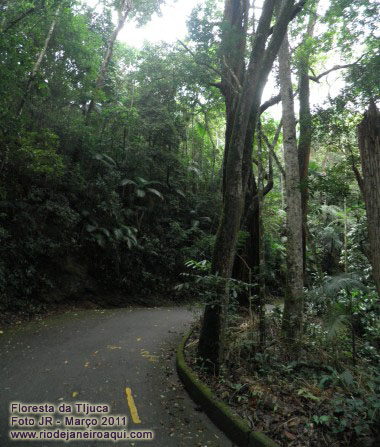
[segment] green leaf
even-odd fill
[[[188,169],[190,172],[194,172],[196,175],[200,176],[201,174],[200,170],[196,167],[194,166],[189,166]]]
[[[106,228],[101,228],[100,231],[102,231],[104,235],[105,235],[109,238],[110,237],[110,233],[109,230],[105,229]]]
[[[105,246],[105,242],[104,237],[100,234],[96,234],[95,237],[95,239],[100,246],[103,247]]]
[[[176,193],[184,198],[187,196],[179,189],[175,189],[175,191]]]
[[[113,159],[107,155],[105,154],[102,155],[102,156],[104,160],[109,162],[109,163],[115,167],[117,166],[117,165],[114,159]]]
[[[132,181],[134,180],[127,179],[123,179],[120,183],[121,187],[122,186],[130,185],[137,186],[136,182]]]
[[[326,324],[328,332],[328,338],[332,338],[336,336],[339,332],[341,330],[346,327],[349,323],[350,322],[349,317],[350,316],[346,314],[343,314],[339,315],[334,315],[330,317]]]
[[[142,186],[144,186],[149,183],[150,183],[150,182],[141,177],[137,177],[137,179],[138,183]]]
[[[117,228],[113,230],[114,236],[115,234],[115,239],[117,240],[121,240],[123,237],[123,232],[119,229]]]
[[[345,370],[340,376],[341,379],[347,386],[352,387],[354,384],[354,378],[352,374],[349,370]]]
[[[328,415],[323,415],[319,417],[319,422],[325,424],[329,422],[329,418],[330,419]]]
[[[157,190],[153,188],[146,188],[148,189],[146,190],[152,194],[156,195],[158,197],[162,200],[164,199],[163,195]]]

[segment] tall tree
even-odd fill
[[[302,212],[302,229],[303,269],[305,275],[306,265],[307,224],[308,204],[308,172],[310,157],[312,138],[312,119],[310,107],[310,80],[309,76],[310,66],[310,60],[313,49],[312,40],[317,17],[316,12],[318,1],[314,1],[311,7],[307,29],[300,50],[298,64],[299,88],[299,133],[298,150],[300,177]]]
[[[380,113],[376,106],[376,104],[372,101],[368,110],[358,128],[358,140],[362,167],[363,179],[359,182],[364,196],[366,208],[369,242],[373,276],[379,296],[380,298]]]
[[[214,247],[211,271],[226,281],[218,290],[215,302],[206,304],[198,349],[199,357],[209,360],[209,365],[218,373],[223,357],[226,314],[229,301],[228,279],[231,275],[235,254],[237,238],[240,227],[248,181],[251,170],[252,158],[252,148],[257,120],[259,114],[262,94],[266,81],[287,29],[288,24],[294,15],[294,0],[287,0],[273,28],[271,26],[276,0],[265,0],[262,11],[253,40],[247,69],[245,66],[245,54],[248,40],[249,0],[225,0],[221,54],[222,80],[220,87],[226,102],[226,138],[224,160],[223,209]],[[305,2],[301,2],[300,8]]]
[[[55,11],[53,18],[44,43],[43,47],[40,52],[34,65],[31,73],[29,77],[28,82],[17,112],[17,116],[19,117],[23,110],[26,101],[32,87],[34,81],[37,75],[44,57],[46,53],[48,46],[56,26],[57,20],[61,6],[60,3]]]
[[[98,76],[96,81],[95,90],[93,94],[86,112],[86,120],[87,122],[94,108],[96,99],[97,92],[102,88],[107,70],[111,60],[114,46],[116,40],[119,33],[122,29],[125,23],[132,8],[132,0],[122,0],[117,10],[118,14],[118,21],[117,25],[112,32],[108,39],[107,44],[106,52],[103,61],[99,70]]]
[[[297,148],[296,125],[290,63],[291,59],[287,34],[285,36],[278,55],[279,63],[279,73],[282,104],[283,139],[285,170],[286,209],[287,217],[287,284],[285,297],[283,321],[283,332],[288,343],[294,342],[300,333],[302,325],[302,319],[303,269],[302,240],[302,220],[301,199],[299,165]]]

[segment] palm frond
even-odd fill
[[[356,290],[360,290],[365,291],[366,287],[360,280],[358,275],[354,273],[346,273],[337,275],[330,278],[326,281],[322,287],[324,294],[332,298],[336,297],[339,292],[343,290],[349,291]]]

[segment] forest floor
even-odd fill
[[[361,374],[358,378],[347,365],[341,365],[340,372],[329,366],[331,362],[326,352],[313,350],[301,353],[301,358],[295,361],[280,351],[281,341],[279,330],[276,324],[270,323],[271,314],[276,321],[276,311],[280,312],[280,308],[271,306],[267,310],[267,343],[265,351],[258,349],[257,321],[252,323],[247,315],[241,315],[235,318],[229,330],[226,363],[220,377],[211,376],[197,365],[196,354],[200,323],[194,325],[193,333],[187,344],[185,351],[186,360],[191,368],[198,374],[199,379],[207,384],[219,398],[227,404],[255,430],[262,432],[283,447],[334,447],[343,446],[378,447],[380,443],[375,422],[375,411],[371,417],[364,398],[354,387],[354,382],[366,379]],[[371,391],[367,389],[369,400],[373,397]],[[373,401],[376,408],[379,402]]]

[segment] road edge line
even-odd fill
[[[191,369],[186,363],[184,355],[184,351],[186,343],[193,332],[189,331],[183,338],[177,349],[176,360],[176,365],[178,374],[188,393],[195,402],[200,405],[205,413],[218,428],[225,433],[228,438],[240,447],[280,447],[274,441],[261,432],[256,431],[252,431],[246,421],[234,414],[231,408],[223,402],[215,397],[212,392],[204,383],[199,380]]]

